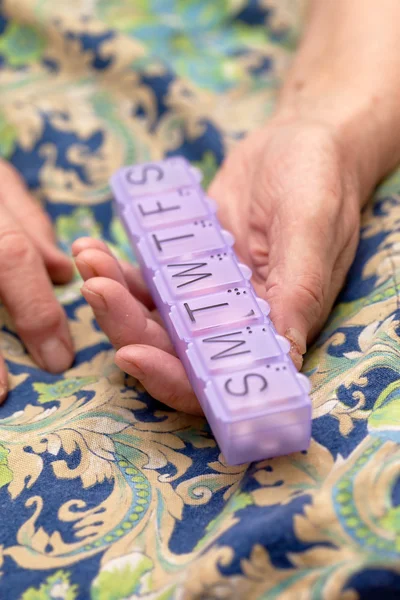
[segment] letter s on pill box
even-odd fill
[[[162,161],[125,167],[116,172],[111,180],[117,210],[125,228],[147,284],[212,430],[226,461],[232,465],[270,458],[308,449],[310,443],[311,419],[310,385],[308,379],[297,371],[290,358],[288,341],[277,334],[268,316],[269,310],[267,303],[257,297],[250,282],[251,273],[248,267],[239,263],[233,251],[234,238],[220,227],[216,214],[216,204],[206,196],[201,186],[201,174],[182,157],[174,157]]]

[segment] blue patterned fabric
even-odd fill
[[[10,370],[12,392],[0,411],[0,600],[123,600],[218,600],[347,600],[400,597],[400,380],[399,376],[400,178],[399,171],[382,184],[364,214],[360,246],[345,288],[320,338],[308,354],[304,369],[313,382],[313,439],[309,452],[238,467],[227,467],[204,420],[173,412],[149,397],[136,381],[123,375],[114,365],[112,349],[79,292],[79,277],[56,292],[66,310],[77,351],[75,365],[62,376],[51,376],[33,365],[2,306],[0,347]],[[53,219],[61,246],[68,251],[74,239],[84,235],[105,238],[119,257],[133,259],[120,224],[113,214],[108,179],[122,165],[181,153],[202,170],[207,184],[231,146],[269,115],[301,27],[301,3],[288,0],[86,0],[3,0],[0,10],[0,154],[14,164]]]

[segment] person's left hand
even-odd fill
[[[273,121],[241,142],[228,157],[212,183],[209,194],[219,205],[219,217],[224,227],[235,235],[235,249],[240,259],[253,270],[252,282],[258,295],[268,301],[271,307],[271,319],[279,333],[291,340],[291,356],[299,369],[307,344],[321,328],[343,283],[357,246],[361,197],[354,154],[334,128],[313,119],[298,118]],[[179,410],[198,414],[200,409],[181,362],[176,356],[171,343],[150,298],[138,269],[118,264],[104,244],[95,240],[81,239],[72,246],[77,267],[86,282],[81,291],[91,306],[98,322],[117,350],[115,361],[119,367],[139,380],[153,397]]]

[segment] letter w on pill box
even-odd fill
[[[311,415],[310,388],[308,379],[297,372],[290,358],[288,341],[277,334],[268,316],[269,308],[266,302],[257,297],[250,282],[251,270],[239,263],[233,251],[234,238],[221,228],[216,216],[216,205],[202,190],[200,173],[181,157],[173,157],[160,162],[141,164],[120,169],[111,179],[117,210],[126,230],[148,286],[216,439],[228,463],[237,464],[274,457],[308,449],[311,433]]]

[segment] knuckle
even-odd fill
[[[165,390],[163,394],[164,395],[159,394],[159,401],[163,402],[163,403],[172,408],[179,409],[179,408],[183,403],[183,399],[181,395],[174,390]]]
[[[0,254],[2,269],[12,268],[22,262],[27,262],[31,263],[34,259],[35,251],[33,247],[23,232],[17,229],[8,229],[0,231]]]
[[[319,319],[324,309],[326,298],[326,292],[322,276],[316,272],[309,272],[300,276],[296,279],[288,282],[280,277],[276,279],[269,287],[267,293],[267,301],[280,313],[289,306],[299,312],[304,320],[310,326]]]
[[[47,300],[38,296],[30,301],[29,306],[19,312],[14,319],[17,330],[24,336],[31,337],[39,333],[41,337],[47,332],[56,331],[61,325],[63,317],[63,311],[56,301],[51,299]]]
[[[325,291],[322,278],[319,274],[309,274],[294,284],[294,293],[301,301],[302,307],[303,305],[305,310],[316,319],[323,311],[325,302]]]
[[[116,330],[111,336],[111,341],[113,345],[117,350],[121,348],[127,344],[126,337],[126,332],[121,330]]]

